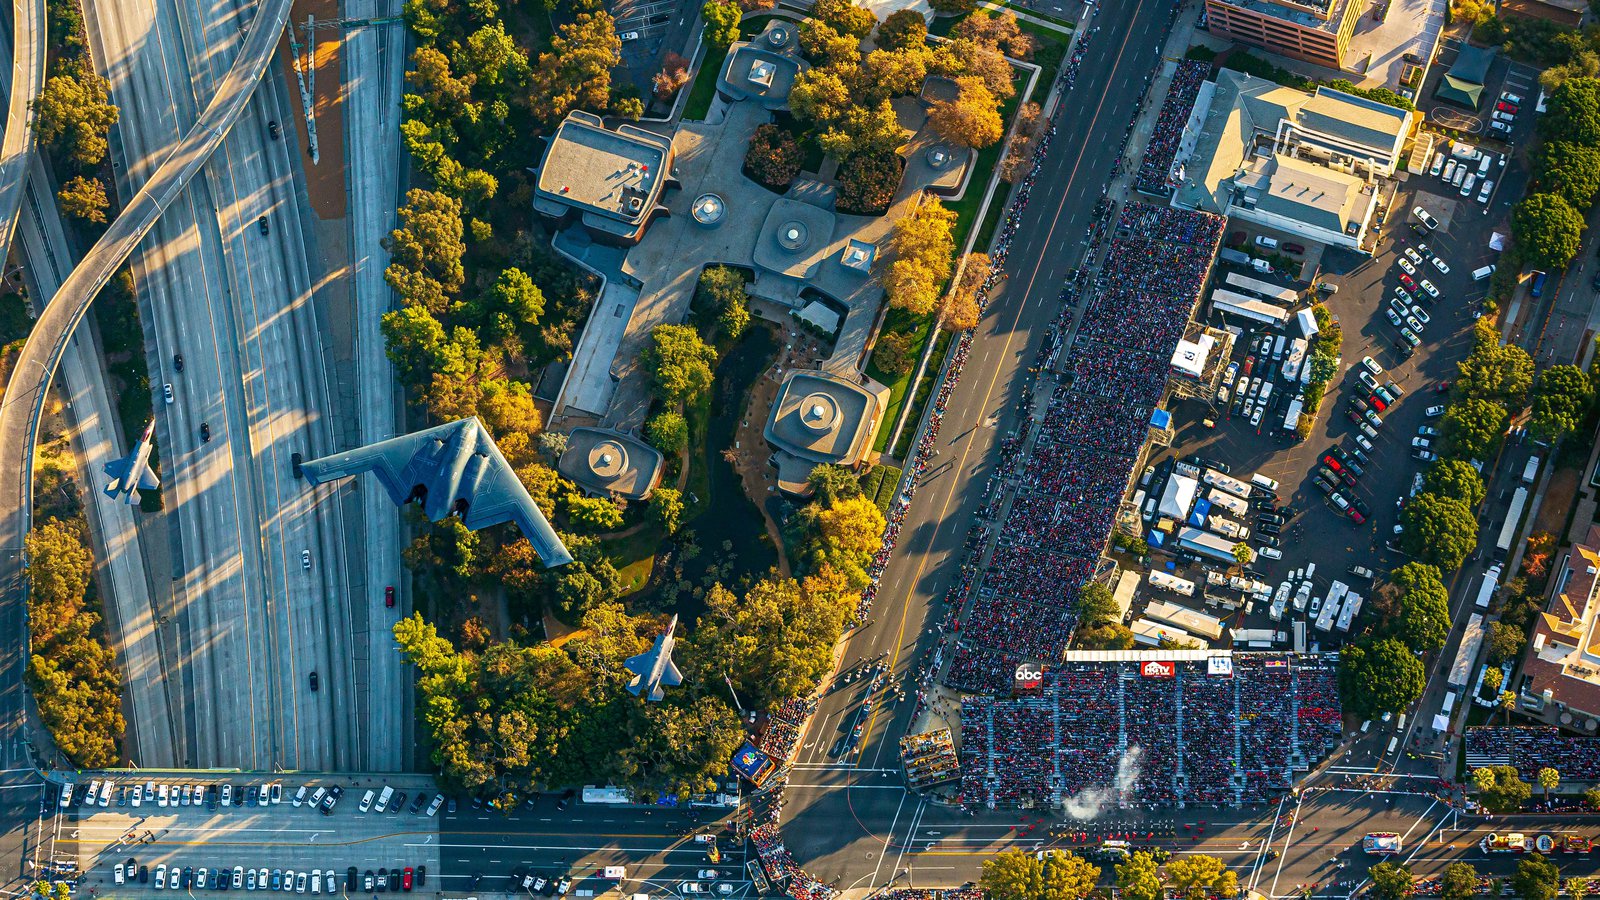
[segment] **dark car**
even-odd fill
[[[415,873],[415,885],[419,888],[425,887],[426,879],[427,870],[425,865],[416,866]]]
[[[391,803],[388,808],[388,812],[393,813],[398,813],[404,808],[407,797],[407,793],[403,791],[397,791]]]
[[[274,121],[269,121],[267,125],[269,136],[274,140],[279,140],[281,134],[278,122]],[[353,890],[353,885],[351,889]]]
[[[1294,254],[1304,254],[1306,250],[1305,246],[1292,242],[1286,242],[1282,244],[1282,249],[1286,252]]]
[[[263,215],[258,218],[257,224],[259,230],[262,235],[268,235],[270,230],[267,216]]]
[[[193,880],[194,871],[192,866],[186,866],[183,870],[180,883],[183,888],[187,889],[193,885]]]
[[[173,356],[173,364],[176,371],[180,372],[184,371],[184,356],[180,353]]]
[[[138,879],[140,883],[148,883],[148,866],[142,865],[138,869]]]
[[[385,606],[392,609],[395,605],[395,590],[393,586],[386,586],[385,591]]]
[[[311,671],[309,674],[309,685],[311,691],[316,692],[319,687],[319,677],[317,671]]]
[[[425,793],[419,792],[413,800],[410,806],[410,814],[418,814],[424,807],[428,799]]]
[[[575,789],[567,788],[561,795],[557,802],[557,810],[564,810],[568,807],[573,799],[576,795]]]
[[[349,866],[347,870],[345,882],[347,892],[352,892],[357,889],[358,879],[358,869],[354,866]]]
[[[446,810],[448,814],[455,814],[457,811],[457,800],[453,795],[447,799]]]
[[[209,442],[211,439],[211,431],[208,423],[203,422],[200,427],[200,434],[203,442]]]
[[[388,868],[380,868],[378,871],[376,886],[376,890],[380,892],[387,890],[389,873]]]
[[[1268,522],[1259,524],[1257,531],[1267,535],[1278,535],[1281,531],[1281,525],[1274,523]]]
[[[302,453],[296,451],[291,454],[291,466],[293,476],[297,479],[303,478],[303,468],[302,470],[303,457]]]

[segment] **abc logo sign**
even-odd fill
[[[1014,689],[1024,689],[1031,690],[1039,688],[1042,684],[1043,670],[1040,664],[1032,662],[1025,662],[1018,665],[1014,673]]]
[[[1175,666],[1173,662],[1152,660],[1142,663],[1140,670],[1141,676],[1148,678],[1155,678],[1170,679],[1175,677]]]

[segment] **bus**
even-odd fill
[[[1518,486],[1514,493],[1510,508],[1497,540],[1496,547],[1497,551],[1503,554],[1509,552],[1511,544],[1520,523],[1526,504],[1528,496],[1528,491],[1526,487]]]

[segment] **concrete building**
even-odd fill
[[[1224,68],[1215,79],[1215,90],[1202,96],[1208,106],[1190,122],[1198,122],[1199,134],[1182,142],[1193,149],[1177,165],[1178,181],[1172,200],[1173,206],[1223,214],[1322,243],[1361,251],[1379,195],[1379,179],[1392,177],[1403,162],[1403,148],[1414,118],[1410,112],[1322,86],[1312,95]]]
[[[1536,619],[1531,643],[1523,659],[1522,708],[1554,724],[1593,734],[1600,715],[1600,594],[1600,526],[1590,526],[1583,542],[1573,545],[1553,573],[1553,590],[1547,609]]]
[[[673,147],[670,138],[627,124],[609,130],[600,118],[584,111],[572,111],[549,139],[538,173],[533,204],[535,211],[562,226],[579,220],[591,237],[599,243],[624,246],[637,244],[654,218],[669,214],[661,202],[664,189],[672,184]]]
[[[798,56],[798,24],[785,19],[774,19],[754,40],[734,42],[730,47],[717,86],[719,93],[730,102],[753,100],[769,110],[786,109],[790,91],[798,75],[810,66]]]
[[[774,451],[772,459],[778,471],[778,487],[787,493],[805,497],[811,492],[806,480],[815,465],[829,463],[856,468],[867,459],[889,395],[887,387],[876,392],[823,371],[791,371],[782,384],[772,406],[764,434]]]
[[[558,470],[590,494],[612,496],[630,500],[642,500],[648,498],[660,481],[663,470],[663,457],[656,449],[628,435],[609,429],[578,427],[571,431],[567,448],[558,461]]]
[[[1334,69],[1343,69],[1347,49],[1366,0],[1303,0],[1207,0],[1206,5],[1210,33],[1217,36],[1264,49],[1270,52]]]
[[[1567,28],[1576,28],[1580,26],[1589,7],[1587,0],[1499,0],[1499,15],[1550,21]]]

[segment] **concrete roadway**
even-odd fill
[[[1136,117],[1145,78],[1153,71],[1172,7],[1162,0],[1137,0],[1128,4],[1103,4],[1088,27],[1099,29],[1091,38],[1078,76],[1009,253],[1010,277],[995,297],[977,335],[968,364],[948,406],[931,470],[910,510],[898,548],[883,579],[871,622],[845,640],[844,669],[887,653],[895,683],[909,683],[933,636],[928,633],[961,557],[967,531],[982,502],[982,491],[995,465],[995,443],[1017,425],[1016,405],[1044,331],[1058,314],[1057,297],[1069,271],[1083,260],[1084,236],[1128,124]],[[858,756],[841,761],[831,757],[834,742],[854,725],[858,690],[839,690],[825,696],[804,741],[786,797],[785,840],[801,861],[825,882],[843,878],[841,887],[881,885],[895,869],[882,866],[883,856],[920,817],[949,823],[938,830],[1009,828],[1013,815],[981,823],[924,806],[901,790],[897,767],[898,739],[909,728],[913,702],[878,708],[869,718]]]
[[[175,521],[172,581],[175,621],[169,670],[185,688],[171,716],[190,730],[182,753],[164,761],[136,747],[142,764],[301,768],[360,768],[355,739],[334,724],[356,721],[345,707],[352,693],[340,547],[337,503],[322,503],[333,491],[311,491],[291,477],[289,454],[297,449],[309,457],[332,447],[315,410],[329,407],[286,143],[268,138],[265,123],[282,104],[274,77],[243,111],[244,128],[221,143],[223,152],[156,227],[154,240],[134,261],[143,297],[153,384],[172,382],[178,402],[162,408],[168,509]],[[124,193],[147,176],[227,77],[225,65],[250,17],[233,8],[123,2],[90,4],[88,30],[120,104],[144,114],[126,118],[118,132]],[[315,670],[326,690],[313,694],[306,681]],[[262,236],[256,222],[263,214],[275,228]],[[302,550],[311,550],[311,569],[301,566]],[[178,374],[173,358],[182,353],[186,369]],[[209,425],[212,441],[202,440],[201,425]]]
[[[14,50],[6,89],[8,96],[5,132],[0,144],[0,259],[10,245],[22,203],[24,186],[29,177],[30,164],[36,159],[34,121],[31,105],[45,82],[47,26],[46,0],[14,0],[12,7],[13,30],[10,42]],[[17,85],[19,90],[11,91],[11,84]]]

